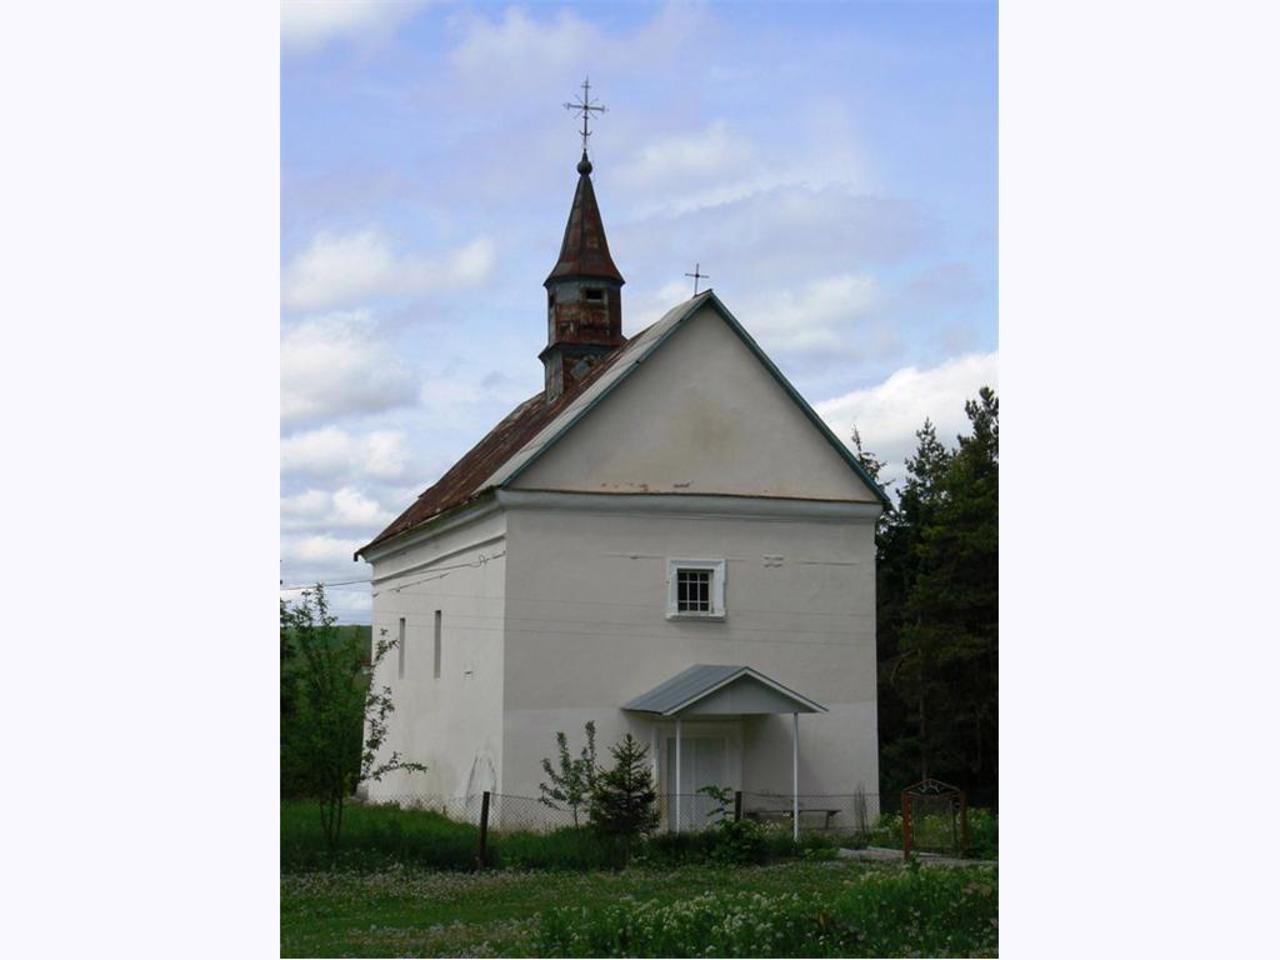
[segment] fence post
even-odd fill
[[[912,834],[912,823],[911,819],[912,811],[910,797],[907,791],[902,792],[902,829],[904,860],[910,860],[913,839]]]
[[[735,791],[734,802],[734,822],[740,822],[742,815],[742,790]]]
[[[490,791],[483,791],[480,821],[479,846],[479,863],[481,868],[485,868],[487,864],[487,842],[490,801]]]

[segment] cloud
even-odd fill
[[[336,561],[349,561],[355,551],[364,545],[365,541],[357,538],[340,538],[325,534],[293,538],[285,538],[282,544],[282,559],[303,564],[324,564]]]
[[[854,322],[876,306],[879,295],[876,279],[867,275],[843,274],[815,280],[800,290],[775,289],[744,305],[744,315],[751,316],[750,331],[768,351],[803,353],[825,352],[847,353],[855,348],[856,333],[850,329]]]
[[[367,583],[346,584],[341,581],[368,579],[371,571],[367,564],[353,560],[354,552],[369,541],[371,536],[340,537],[327,534],[287,535],[281,538],[282,579],[285,586],[313,585],[319,581],[330,585],[326,590],[331,612],[344,622],[368,622],[368,611],[371,604],[371,586]],[[300,599],[301,590],[281,590],[281,596],[290,602]]]
[[[452,363],[442,374],[425,376],[418,399],[421,406],[430,411],[436,420],[445,419],[453,421],[478,415],[488,416],[495,405],[505,409],[528,398],[533,391],[529,380],[521,380],[502,370],[492,369],[481,375],[471,371],[461,372],[451,369]]]
[[[465,77],[485,80],[479,92],[489,94],[497,87],[517,87],[527,96],[532,88],[580,79],[583,65],[599,64],[616,75],[624,70],[653,69],[670,63],[708,25],[709,17],[705,5],[671,2],[662,6],[653,17],[632,31],[610,34],[565,9],[553,17],[537,18],[512,5],[493,19],[472,10],[453,17],[450,24],[463,35],[450,55],[452,66]]]
[[[352,486],[344,486],[333,492],[311,489],[281,499],[281,513],[288,528],[316,527],[373,528],[390,522],[395,517],[375,500]]]
[[[281,44],[289,52],[312,52],[340,37],[352,37],[365,39],[384,37],[426,5],[427,0],[398,0],[392,3],[381,0],[281,0]]]
[[[404,432],[391,430],[374,431],[364,434],[354,434],[333,425],[289,436],[281,444],[281,473],[318,477],[339,477],[360,476],[381,480],[398,480],[405,474],[408,463],[408,453]]]
[[[983,354],[969,354],[951,359],[935,367],[922,370],[912,366],[898,370],[877,386],[852,392],[815,404],[815,409],[842,440],[848,442],[854,428],[858,429],[865,447],[887,463],[885,474],[889,481],[904,476],[903,462],[917,448],[915,434],[927,417],[934,423],[939,438],[945,445],[953,446],[957,435],[968,432],[968,420],[964,412],[964,401],[974,398],[983,385],[998,389],[998,352]]]
[[[928,243],[933,227],[915,204],[904,200],[861,194],[848,186],[834,185],[818,188],[802,185],[776,186],[705,206],[679,210],[669,208],[652,212],[616,227],[618,250],[626,249],[631,257],[668,261],[672,247],[699,252],[699,258],[717,283],[763,277],[802,276],[849,271],[870,264],[897,264],[921,252]]]
[[[378,339],[375,325],[367,311],[351,311],[326,315],[293,325],[284,331],[281,347],[281,417],[286,425],[302,424],[335,415],[378,412],[413,402],[418,390],[417,378],[389,347]]]
[[[624,164],[618,171],[619,180],[633,187],[652,188],[672,180],[686,182],[691,179],[722,177],[747,165],[755,153],[753,144],[743,137],[731,133],[725,121],[717,121],[703,132],[660,138],[644,146],[632,160]]]
[[[596,29],[567,10],[562,10],[554,21],[538,22],[518,7],[507,7],[500,20],[492,21],[481,15],[470,15],[464,21],[464,39],[450,56],[454,66],[465,72],[482,73],[494,70],[509,71],[512,65],[519,65],[526,70],[536,69],[540,72],[577,66],[588,48],[599,45],[600,37]]]
[[[380,295],[420,294],[436,290],[460,289],[479,283],[489,275],[494,266],[495,254],[493,242],[485,237],[479,238],[438,260],[395,253],[388,240],[377,230],[371,228],[343,236],[321,231],[286,267],[282,280],[282,303],[288,309],[321,309],[349,304]]]

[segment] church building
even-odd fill
[[[562,730],[575,756],[587,721],[594,721],[600,758],[628,731],[650,749],[666,829],[689,829],[705,822],[703,785],[740,790],[784,819],[866,791],[874,818],[878,771],[874,528],[887,497],[750,336],[751,317],[736,318],[711,289],[698,293],[631,338],[622,334],[624,278],[611,255],[585,149],[559,255],[545,281],[544,388],[515,408],[356,556],[372,564],[373,636],[400,639],[399,649],[384,659],[373,683],[390,686],[395,706],[386,749],[428,765],[428,773],[398,773],[368,785],[368,799],[477,798],[483,792],[535,799]]]

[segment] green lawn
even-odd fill
[[[691,866],[590,872],[507,871],[472,873],[393,868],[375,872],[333,870],[284,874],[281,891],[282,956],[584,956],[613,955],[900,956],[996,956],[997,877],[994,868],[907,868],[903,866],[799,861],[760,867]]]

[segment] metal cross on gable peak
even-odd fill
[[[694,278],[694,296],[698,294],[699,279],[710,279],[710,275],[700,274],[700,263],[695,263],[695,271],[692,273],[685,272],[684,276]]]
[[[591,134],[589,128],[589,118],[591,111],[600,113],[607,112],[607,107],[594,101],[590,96],[590,86],[589,77],[583,80],[582,93],[575,102],[567,102],[563,104],[564,108],[571,111],[577,111],[581,113],[582,123],[582,129],[580,133],[582,137],[584,157],[587,151],[588,139]]]

